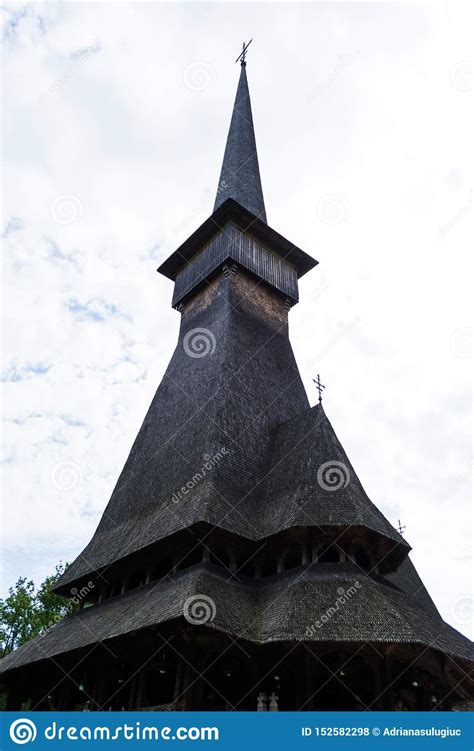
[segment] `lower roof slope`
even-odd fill
[[[323,409],[319,404],[280,426],[275,433],[273,450],[265,486],[266,501],[262,523],[264,530],[271,528],[280,529],[296,526],[363,526],[385,537],[404,548],[404,556],[410,547],[368,497],[337,436]]]
[[[28,642],[0,662],[0,673],[67,652],[183,617],[184,602],[192,596],[211,598],[215,605],[215,617],[206,626],[239,638],[261,644],[282,641],[421,644],[462,659],[473,659],[472,643],[444,622],[433,607],[417,591],[413,582],[411,595],[400,590],[383,577],[367,577],[353,563],[341,564],[313,564],[283,576],[246,584],[229,579],[216,568],[203,565],[189,569],[172,578],[140,588],[69,616],[45,635]],[[408,568],[404,577],[409,578]]]
[[[173,502],[170,492],[165,498],[159,496],[159,485],[156,486],[156,500],[145,512],[127,515],[115,525],[100,526],[89,544],[62,578],[59,589],[63,590],[81,575],[87,575],[171,535],[200,523],[206,523],[251,540],[258,541],[294,527],[365,527],[383,537],[396,547],[398,560],[402,560],[410,547],[367,496],[320,404],[273,429],[273,447],[269,461],[261,473],[262,481],[254,480],[254,490],[246,495],[236,483],[228,473],[224,478],[216,471],[194,486],[179,503]],[[345,478],[340,488],[335,488],[326,472],[318,478],[318,473],[325,465],[343,475],[333,475],[339,483],[340,477]],[[158,471],[161,461],[157,450],[156,458]]]

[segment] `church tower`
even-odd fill
[[[9,690],[9,708],[54,709],[256,710],[450,709],[469,700],[473,688],[467,677],[472,658],[471,642],[443,621],[410,560],[408,543],[369,499],[320,403],[310,407],[289,341],[288,314],[298,300],[298,280],[318,263],[267,224],[244,55],[213,213],[157,270],[174,283],[172,304],[181,316],[178,342],[94,536],[57,584],[56,593],[80,599],[80,610],[1,660],[0,677]]]

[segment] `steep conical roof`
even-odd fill
[[[227,198],[232,198],[261,219],[266,222],[266,214],[260,176],[256,144],[249,91],[246,73],[245,61],[241,67],[241,72],[228,135],[214,209],[214,212]]]
[[[263,527],[268,534],[271,528],[276,530],[300,526],[339,527],[364,527],[376,534],[384,537],[392,550],[392,554],[399,563],[407,554],[410,547],[369,498],[321,405],[319,404],[283,424],[275,431],[271,464],[267,474],[265,486],[265,497],[272,500],[267,503]]]

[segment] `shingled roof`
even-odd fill
[[[116,514],[113,496],[95,535],[84,551],[67,571],[59,583],[61,589],[75,580],[182,530],[203,522],[255,541],[267,538],[284,530],[296,527],[364,527],[390,541],[395,547],[395,562],[399,563],[410,549],[407,543],[368,498],[321,405],[305,410],[298,416],[272,429],[270,421],[262,430],[263,412],[253,430],[242,424],[243,414],[237,412],[243,403],[244,394],[236,390],[247,383],[245,367],[236,382],[229,379],[229,393],[221,400],[221,425],[228,406],[231,413],[225,420],[225,431],[209,425],[224,445],[230,445],[229,453],[207,478],[200,482],[177,504],[172,499],[172,484],[162,493],[170,460],[176,461],[175,449],[155,450],[146,472],[132,473],[128,483],[134,495],[132,504],[128,501],[117,524],[111,524],[111,517]],[[155,430],[175,425],[167,416],[167,409],[174,404],[170,397],[174,388],[173,380],[165,376],[167,405],[160,405],[162,425],[153,418],[144,422],[149,428],[143,440],[150,441],[150,449],[142,444],[140,454],[150,457],[152,448],[160,445]],[[251,475],[250,493],[244,476],[256,465],[255,441],[269,446],[267,460],[261,466],[260,475]],[[324,484],[324,475],[318,481],[318,471],[326,466],[342,472],[348,483],[336,490],[333,486]],[[241,428],[243,437],[235,446],[224,433],[232,429],[231,414],[235,414],[233,427]],[[137,513],[144,504],[139,491],[151,495],[145,512]],[[182,403],[184,399],[180,388],[175,397]],[[264,366],[265,352],[261,352],[263,360],[253,366]],[[206,422],[206,416],[199,414],[200,423]],[[174,487],[179,488],[179,474]],[[153,404],[150,411],[159,410]],[[183,423],[187,415],[183,409]]]
[[[267,531],[270,527],[281,529],[296,526],[338,526],[345,527],[360,525],[388,538],[408,551],[409,547],[405,541],[368,497],[321,404],[317,405],[282,425],[276,430],[269,468],[265,485],[265,496],[267,500],[262,526]]]
[[[241,66],[241,72],[232,114],[214,208],[215,211],[227,198],[232,198],[266,223],[266,215],[259,168],[251,105],[246,72],[246,65],[244,61]]]
[[[43,636],[30,641],[0,662],[0,673],[12,670],[28,663],[44,659],[182,617],[184,602],[191,596],[204,594],[215,602],[216,617],[205,626],[229,634],[233,637],[261,644],[279,641],[375,643],[396,643],[417,644],[435,649],[455,657],[472,659],[472,643],[445,623],[418,591],[404,592],[384,577],[368,577],[351,563],[341,564],[313,564],[285,576],[276,576],[266,580],[239,582],[214,567],[204,564],[182,572],[172,578],[140,588],[69,616]]]

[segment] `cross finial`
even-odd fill
[[[402,521],[398,520],[398,526],[397,531],[398,531],[400,535],[402,535],[406,528],[406,526],[402,526],[401,522]]]
[[[252,39],[247,43],[243,42],[242,49],[241,53],[235,61],[237,63],[240,59],[241,65],[241,66],[245,66],[246,64],[246,56],[247,50],[249,46],[253,40]]]
[[[313,379],[313,381],[316,385],[319,395],[319,402],[321,405],[322,401],[322,392],[326,387],[322,384],[320,379],[320,375],[318,373],[317,378],[318,379]]]

